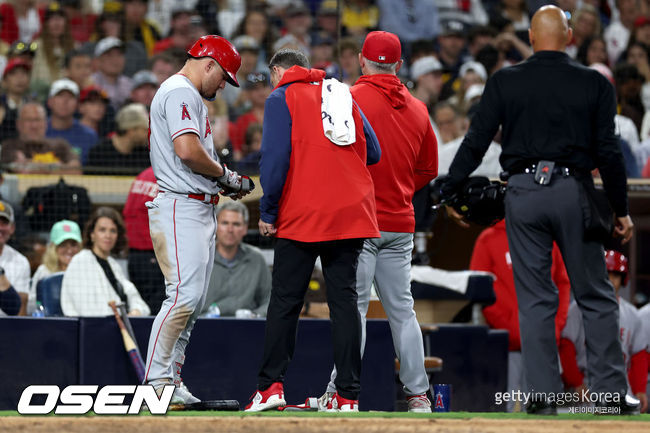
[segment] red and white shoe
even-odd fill
[[[346,399],[342,397],[337,393],[335,393],[328,402],[326,412],[358,412],[358,400],[354,400]]]
[[[269,388],[264,391],[257,390],[253,396],[250,403],[246,406],[245,411],[256,412],[274,409],[282,406],[286,406],[286,402],[284,398],[283,385],[280,381],[272,384]]]
[[[407,396],[408,408],[408,412],[417,413],[431,413],[431,402],[427,397],[425,393],[420,395]]]

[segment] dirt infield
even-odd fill
[[[325,432],[348,433],[366,432],[379,433],[522,433],[552,433],[572,431],[583,432],[604,432],[623,431],[627,433],[650,432],[650,423],[644,422],[613,420],[592,421],[578,420],[541,420],[537,419],[523,420],[502,420],[478,418],[464,419],[442,419],[438,418],[406,419],[355,418],[253,417],[101,417],[8,417],[0,418],[0,432],[29,432],[110,433],[134,432],[143,433],[178,432],[182,433],[217,432],[240,433],[260,432],[267,433],[321,433]]]

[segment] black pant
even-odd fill
[[[150,314],[155,316],[160,309],[162,303],[166,297],[166,289],[164,279],[153,250],[139,250],[131,249],[129,253],[128,264],[129,277],[131,281],[137,288],[141,296],[150,308],[151,312]]]
[[[335,365],[338,373],[335,383],[338,392],[343,398],[357,400],[360,390],[361,358],[360,354],[361,336],[360,317],[357,308],[356,275],[358,260],[363,244],[364,239],[352,239],[311,243],[306,243],[285,239],[277,239],[275,247],[271,297],[267,314],[263,360],[258,379],[259,390],[265,390],[275,382],[282,382],[295,348],[298,319],[316,259],[320,255],[327,292],[327,296],[332,326],[332,339]]]
[[[551,279],[553,241],[557,242],[571,283],[571,289],[582,313],[586,340],[588,369],[591,382],[590,391],[599,392],[625,393],[627,388],[623,358],[619,338],[618,305],[613,288],[608,278],[602,244],[583,241],[583,212],[579,182],[573,177],[553,176],[549,186],[536,185],[532,174],[518,174],[509,179],[506,197],[506,227],[512,262],[519,311],[521,342],[526,382],[530,391],[556,393],[562,390],[555,333],[555,315],[558,304],[557,289]]]

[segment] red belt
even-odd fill
[[[199,194],[188,194],[187,196],[190,198],[198,200],[207,203],[214,204],[214,205],[218,204],[220,198],[219,195]]]
[[[218,204],[220,198],[218,194],[213,195],[207,194],[187,194],[187,197],[193,199],[201,201],[205,203],[215,204],[214,205]],[[158,191],[161,193],[165,193],[165,191],[161,190]]]

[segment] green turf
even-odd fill
[[[612,416],[600,416],[588,414],[560,414],[556,417],[540,416],[533,416],[522,413],[510,413],[490,412],[486,413],[474,412],[459,412],[424,414],[401,412],[370,412],[348,413],[302,412],[267,412],[257,413],[235,412],[201,411],[170,411],[167,416],[238,417],[287,417],[291,416],[306,417],[335,417],[358,418],[396,418],[425,419],[429,418],[452,419],[486,418],[491,419],[518,419],[533,420],[537,419],[552,420],[589,420],[594,421],[617,420],[650,422],[650,414],[646,414],[635,416],[616,417]],[[0,411],[0,416],[21,416],[15,411]],[[145,412],[142,416],[152,416]]]

